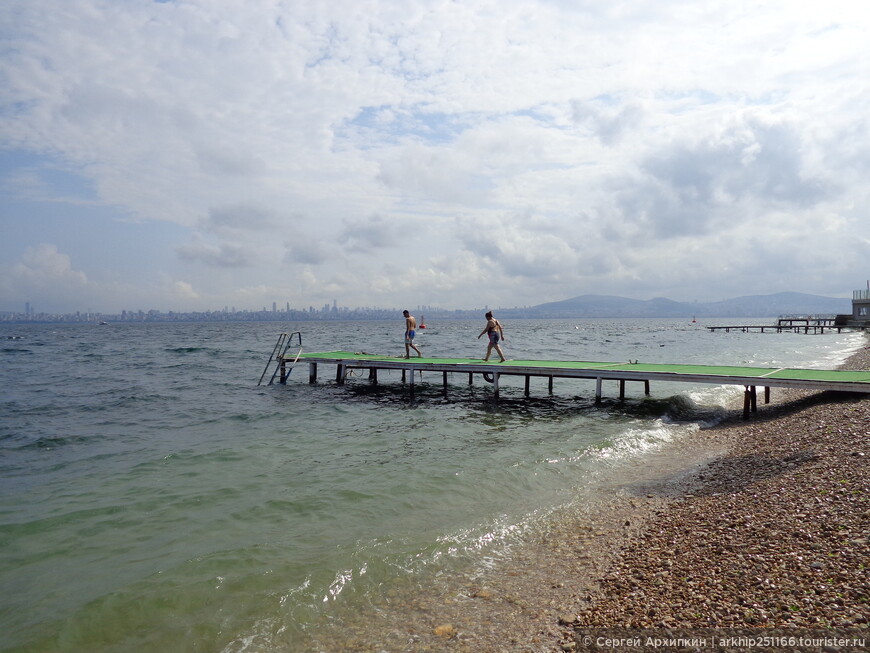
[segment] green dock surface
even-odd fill
[[[319,361],[354,367],[388,369],[403,369],[466,372],[495,372],[499,374],[636,380],[649,379],[731,384],[747,384],[763,386],[805,387],[870,393],[870,371],[862,371],[681,364],[664,364],[624,362],[509,360],[503,363],[491,360],[485,363],[482,359],[414,357],[409,359],[356,352],[335,351],[319,353],[302,353],[299,359],[314,363]]]

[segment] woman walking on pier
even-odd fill
[[[483,331],[479,334],[478,339],[485,334],[488,334],[489,342],[485,358],[482,360],[488,361],[493,349],[495,349],[501,358],[500,362],[504,362],[506,359],[498,343],[500,339],[504,339],[504,335],[502,326],[498,320],[494,318],[492,312],[488,311],[485,316],[487,320],[487,324]]]

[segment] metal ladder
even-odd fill
[[[275,367],[267,385],[272,385],[276,376],[280,373],[279,383],[285,383],[293,367],[298,360],[302,352],[302,343],[301,332],[298,331],[290,333],[281,333],[270,355],[266,365],[257,385],[261,385],[265,377],[272,362],[275,361]],[[292,362],[287,370],[287,362],[289,358],[286,353],[291,346],[295,346],[299,348]],[[297,342],[294,345],[294,336]]]

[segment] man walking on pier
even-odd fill
[[[504,335],[502,326],[498,320],[494,318],[492,312],[490,311],[486,313],[487,323],[483,331],[479,334],[478,339],[485,334],[488,334],[489,343],[487,348],[486,357],[482,360],[488,361],[493,349],[495,349],[501,358],[500,362],[504,362],[506,359],[498,343],[500,339],[504,339]]]
[[[422,357],[422,353],[413,342],[417,325],[416,319],[406,310],[404,310],[403,314],[405,318],[405,331],[404,338],[406,354],[404,358],[410,358],[410,349],[413,348],[417,353],[418,357]]]

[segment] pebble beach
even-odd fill
[[[770,405],[759,404],[758,412],[744,422],[739,409],[718,425],[698,431],[692,442],[679,444],[686,458],[670,474],[607,491],[582,514],[567,515],[516,552],[508,564],[481,576],[445,581],[445,586],[417,599],[417,622],[386,625],[389,635],[377,642],[355,636],[351,626],[340,650],[518,652],[525,653],[592,650],[865,651],[870,643],[870,543],[870,475],[870,397],[845,393],[777,391]],[[862,347],[841,368],[870,370],[870,347]]]

